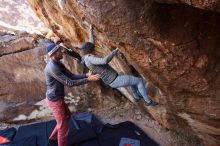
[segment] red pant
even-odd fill
[[[68,125],[71,114],[70,110],[69,110],[68,106],[65,102],[64,99],[62,99],[55,101],[50,101],[46,98],[47,105],[49,106],[52,111],[55,118],[57,124],[49,138],[51,140],[57,140],[58,138],[58,146],[67,146],[68,137],[69,129],[69,125]]]

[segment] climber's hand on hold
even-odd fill
[[[89,27],[90,31],[93,31],[93,25],[91,23]]]
[[[118,53],[119,49],[120,48],[116,48],[115,51],[114,49],[112,53],[115,55]]]

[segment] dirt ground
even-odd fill
[[[180,135],[161,126],[158,122],[154,120],[146,113],[136,108],[136,105],[129,102],[124,103],[120,105],[122,106],[116,106],[107,108],[103,110],[94,110],[94,113],[100,117],[104,121],[102,122],[107,123],[116,124],[125,121],[131,121],[133,122],[146,132],[147,135],[156,141],[159,145],[164,146],[188,146],[199,145],[195,141],[187,139],[187,138]]]

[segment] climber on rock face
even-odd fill
[[[64,86],[77,86],[85,84],[89,82],[90,81],[96,81],[100,79],[99,75],[92,75],[91,72],[90,72],[86,74],[74,74],[69,71],[60,61],[63,57],[63,54],[65,49],[59,45],[53,43],[49,43],[47,47],[45,49],[50,58],[44,70],[45,75],[46,79],[46,84],[47,88],[46,93],[46,100],[47,104],[50,108],[52,111],[55,118],[57,124],[49,138],[49,141],[56,141],[58,142],[58,146],[67,146],[67,139],[69,130],[69,126],[68,125],[71,114],[67,104],[65,103],[64,98]]]
[[[118,48],[114,50],[108,55],[104,57],[102,57],[96,56],[92,54],[94,51],[95,46],[94,44],[93,29],[91,25],[90,27],[90,33],[89,31],[90,37],[89,42],[85,42],[81,47],[82,62],[92,73],[101,75],[101,78],[104,83],[107,84],[113,88],[127,87],[131,87],[130,88],[134,97],[134,99],[138,100],[141,99],[140,95],[137,93],[139,92],[143,98],[146,106],[153,106],[158,105],[158,103],[152,100],[150,100],[147,94],[147,90],[144,83],[143,79],[141,78],[129,75],[119,75],[109,64],[109,63],[117,53],[119,49]]]

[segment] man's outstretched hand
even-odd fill
[[[92,73],[90,71],[88,74],[87,72],[87,77],[88,81],[96,81],[100,79],[100,75],[98,74],[92,75]]]

